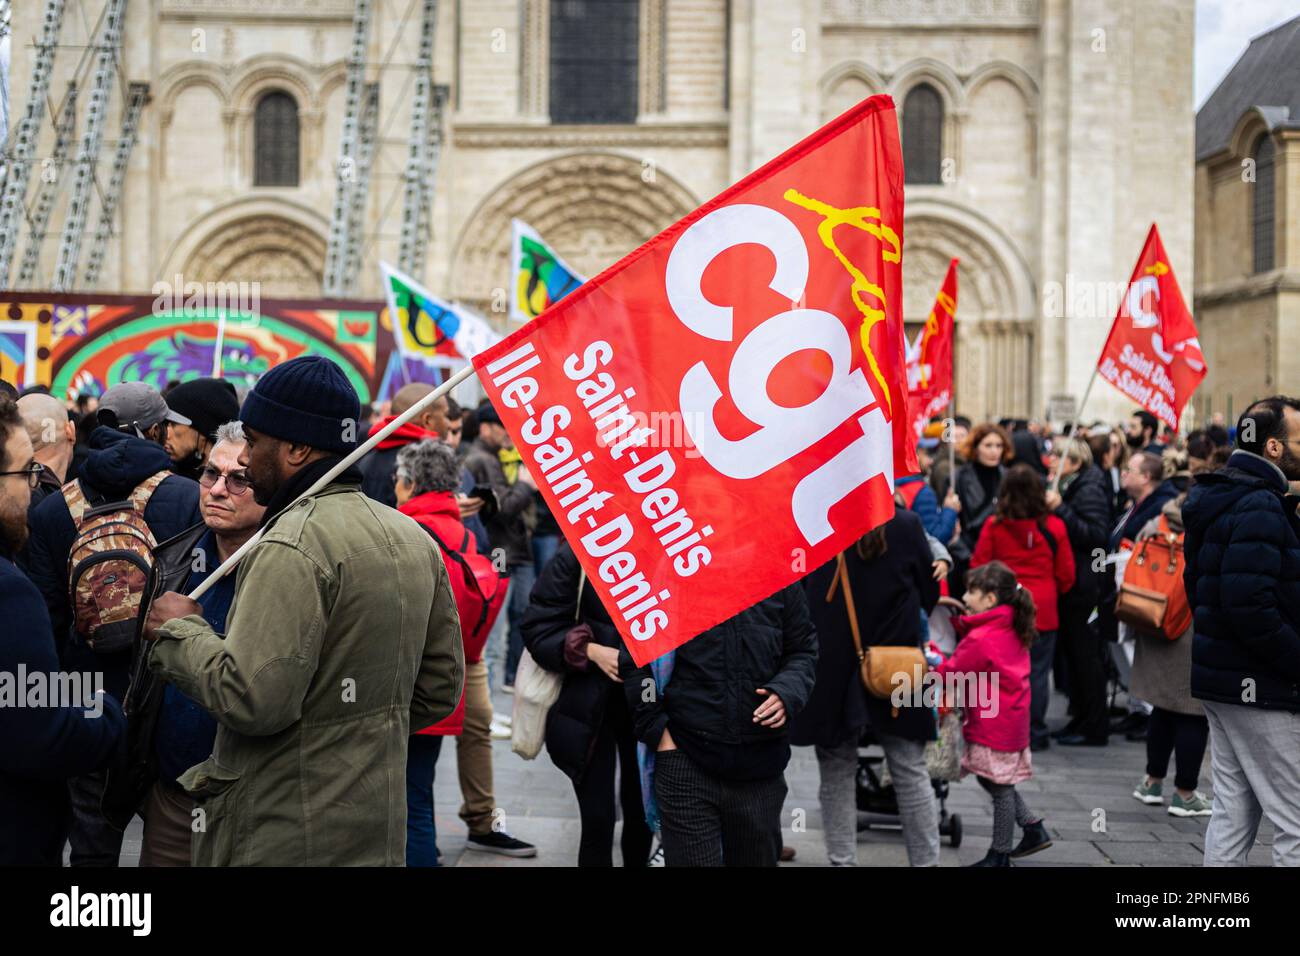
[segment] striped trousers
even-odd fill
[[[667,866],[777,866],[782,845],[781,812],[787,789],[783,774],[755,781],[727,781],[705,772],[680,749],[656,753],[654,783],[661,824],[661,839]]]

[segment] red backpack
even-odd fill
[[[452,549],[429,525],[419,524],[438,545],[443,553],[461,624],[466,661],[479,661],[491,629],[505,601],[509,578],[508,572],[498,570],[486,556],[477,553],[470,533],[466,530],[459,549]]]

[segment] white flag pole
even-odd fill
[[[219,314],[217,328],[216,340],[213,361],[213,369],[212,376],[215,378],[221,378],[222,374],[222,355],[224,334],[227,318],[227,313],[223,308]]]
[[[315,494],[396,430],[421,413],[435,401],[447,393],[454,387],[474,373],[473,364],[467,364],[406,411],[400,415],[339,462],[289,505],[286,510],[304,498]],[[189,594],[190,599],[197,601],[219,580],[231,571],[243,556],[260,542],[265,529],[261,528],[240,547],[203,582]]]
[[[1073,426],[1070,438],[1076,437],[1082,418],[1082,412],[1098,375],[1099,363],[1094,368],[1074,416]],[[1051,485],[1051,489],[1054,493],[1058,491],[1065,454],[1065,450],[1063,447],[1058,457],[1058,461]]]

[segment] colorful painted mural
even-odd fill
[[[64,295],[12,292],[0,293],[0,377],[21,386],[46,384],[57,397],[72,397],[84,393],[97,394],[122,381],[144,381],[157,386],[213,374],[220,316],[217,310],[186,306],[160,309],[154,296]],[[261,300],[252,314],[228,316],[222,335],[220,373],[240,387],[250,387],[261,373],[278,363],[303,354],[324,355],[340,365],[366,403],[376,399],[394,342],[383,302]]]

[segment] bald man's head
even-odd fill
[[[34,449],[38,452],[45,448],[56,448],[69,442],[66,426],[70,423],[67,413],[62,402],[50,395],[39,393],[31,393],[18,400],[18,407]]]
[[[63,403],[48,394],[31,393],[18,400],[18,408],[33,447],[35,460],[50,470],[60,483],[64,482],[72,458],[76,436],[75,426],[69,418]]]
[[[433,386],[426,383],[412,383],[404,386],[394,395],[391,404],[391,414],[396,415],[402,414],[433,391]]]

